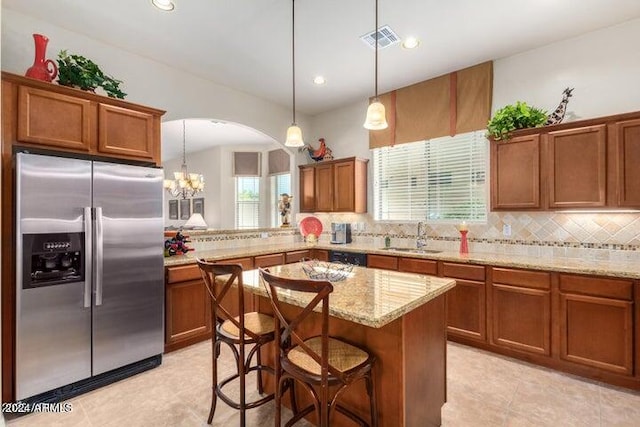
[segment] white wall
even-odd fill
[[[47,58],[55,59],[59,51],[63,49],[88,57],[98,64],[106,73],[124,81],[123,90],[129,94],[125,100],[167,110],[163,120],[171,120],[189,117],[204,117],[236,122],[252,127],[272,137],[277,141],[284,141],[287,128],[291,120],[290,109],[215,83],[187,73],[179,69],[179,64],[174,68],[87,37],[8,9],[2,9],[2,70],[22,75],[33,64],[34,52],[33,33],[42,33],[50,39],[47,50]],[[308,118],[301,114],[297,114],[299,126],[307,127]]]
[[[566,121],[589,118],[640,110],[640,51],[637,44],[640,39],[640,18],[625,23],[494,61],[493,102],[493,111],[507,104],[520,100],[553,112],[561,99],[563,89],[568,86],[576,88],[569,103]],[[368,147],[368,134],[362,126],[368,101],[364,101],[313,117],[309,134],[324,138],[336,157],[357,156],[370,158]]]
[[[262,180],[260,188],[260,198],[266,202],[262,205],[260,221],[261,227],[270,227],[269,203],[270,199],[270,191],[268,174],[268,151],[281,148],[280,144],[275,143],[268,145],[221,146],[199,152],[187,154],[187,165],[190,172],[203,174],[205,179],[205,191],[196,197],[205,197],[205,221],[209,228],[222,229],[235,229],[235,212],[234,208],[235,194],[235,183],[232,175],[233,151],[255,151],[262,152]],[[172,173],[180,170],[182,158],[169,160],[163,163],[166,178],[170,178]],[[172,225],[178,227],[184,224],[184,220],[168,220],[168,201],[171,197],[167,193],[164,201],[165,225]],[[292,178],[297,172],[292,169]]]
[[[519,100],[553,112],[562,98],[562,92],[565,87],[574,87],[573,97],[569,101],[568,110],[571,114],[564,121],[590,118],[640,110],[640,85],[638,81],[640,74],[640,51],[637,44],[640,39],[640,18],[622,24],[589,33],[512,56],[496,60],[494,66],[493,111]]]

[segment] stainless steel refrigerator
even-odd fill
[[[121,367],[135,368],[135,363],[142,361],[153,366],[159,364],[163,350],[163,312],[164,308],[163,251],[162,169],[22,153],[18,153],[16,175],[16,273],[16,401],[56,390],[59,396],[63,386],[89,384],[97,378],[110,382],[109,373],[122,377]]]

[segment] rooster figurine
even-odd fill
[[[324,160],[332,160],[333,158],[331,149],[327,147],[324,138],[320,138],[319,141],[320,145],[319,148],[315,149],[310,145],[308,143],[299,149],[301,151],[306,151],[311,159],[317,162]]]

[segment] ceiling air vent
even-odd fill
[[[378,45],[379,49],[383,49],[399,42],[401,40],[396,33],[387,25],[386,25],[379,28],[378,33]],[[360,37],[361,40],[371,48],[375,50],[375,41],[376,37],[375,30]]]

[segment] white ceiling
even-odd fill
[[[163,12],[152,6],[150,0],[3,0],[1,5],[112,45],[287,107],[291,106],[291,0],[174,0],[176,6],[174,12]],[[640,0],[379,0],[379,25],[389,25],[401,37],[416,36],[423,42],[417,50],[402,49],[399,44],[380,51],[379,91],[384,92],[488,60],[507,56],[628,20],[640,17]],[[296,5],[296,103],[299,112],[314,115],[373,95],[374,52],[358,38],[374,28],[374,0],[297,0]],[[316,74],[323,74],[328,82],[322,86],[313,85],[312,80]],[[197,144],[188,138],[187,151],[196,151]],[[176,153],[163,153],[163,158],[175,157]],[[172,142],[181,151],[181,139]],[[170,132],[172,127],[163,125],[163,132]],[[214,136],[202,136],[209,139],[218,139]]]
[[[189,153],[200,151],[220,145],[249,145],[263,144],[267,145],[276,142],[274,139],[252,128],[235,123],[206,119],[185,119],[184,138],[186,150]],[[183,134],[183,120],[175,120],[162,122],[162,160],[168,160],[174,158],[181,158],[182,154]]]

